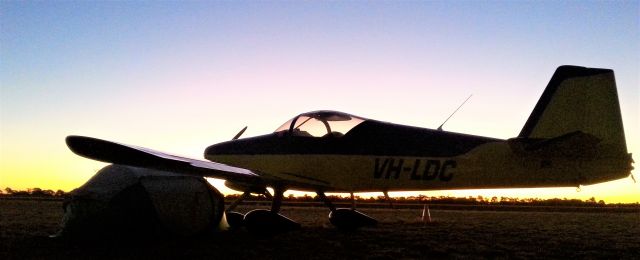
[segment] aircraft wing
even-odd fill
[[[80,136],[67,136],[66,141],[67,145],[74,153],[87,158],[103,162],[155,169],[172,171],[185,174],[206,177],[222,178],[227,180],[258,184],[264,181],[263,177],[252,171],[245,169],[214,162],[192,159],[168,154],[150,149],[103,140],[95,138]]]

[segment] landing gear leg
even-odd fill
[[[265,189],[263,193],[261,194],[267,199],[272,200],[273,198],[273,197],[269,192],[269,191]]]
[[[227,207],[226,211],[233,211],[238,205],[242,203],[242,201],[249,197],[250,196],[250,192],[249,191],[245,191],[242,195],[231,204]]]
[[[244,215],[241,213],[233,211],[238,205],[242,203],[242,201],[249,197],[250,196],[250,192],[249,191],[245,191],[242,195],[231,204],[229,205],[225,211],[226,220],[229,225],[231,229],[235,229],[240,228],[243,224]]]
[[[356,204],[354,194],[353,192],[350,193],[351,201],[351,209],[354,210],[355,210]]]
[[[336,208],[326,196],[324,193],[325,192],[318,191],[317,194],[318,196],[325,204],[330,210],[332,212],[336,211]]]
[[[389,196],[387,191],[383,191],[383,193],[385,197],[385,198],[388,202],[391,208],[394,209],[394,206],[393,201]]]
[[[283,197],[284,189],[278,188],[274,188],[274,194],[271,206],[271,212],[276,213],[278,213],[281,207]]]

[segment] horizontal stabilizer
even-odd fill
[[[598,144],[601,140],[593,135],[587,134],[580,131],[577,131],[557,137],[548,139],[540,139],[518,138],[509,139],[508,142],[512,150],[518,154],[525,155],[543,154],[547,156],[555,156],[584,157],[590,157],[595,154]]]

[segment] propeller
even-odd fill
[[[245,127],[236,134],[232,139],[232,140],[236,140],[246,131],[247,127],[246,125]]]

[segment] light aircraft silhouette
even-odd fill
[[[406,191],[462,189],[551,187],[575,187],[623,178],[631,174],[633,160],[627,151],[613,70],[561,65],[556,71],[518,136],[507,140],[395,124],[368,119],[336,111],[316,111],[301,114],[286,122],[273,133],[249,138],[239,138],[246,128],[229,141],[209,146],[203,154],[208,161],[185,158],[149,149],[81,136],[68,136],[66,140],[69,148],[78,155],[103,162],[199,176],[226,179],[225,186],[245,193],[227,208],[227,219],[234,218],[252,229],[281,229],[297,225],[279,213],[284,191],[289,189],[316,192],[330,210],[330,221],[339,228],[352,229],[377,223],[374,219],[353,209],[337,209],[326,196],[324,192],[375,192]],[[267,186],[273,189],[271,210],[254,210],[243,216],[231,211],[251,193],[268,194]]]

